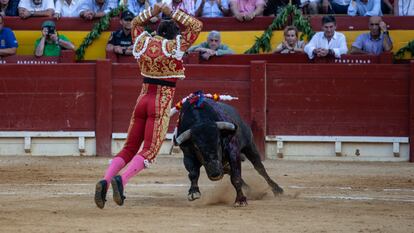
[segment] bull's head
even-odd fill
[[[201,163],[205,168],[207,175],[210,180],[219,180],[224,176],[222,161],[223,153],[223,149],[221,144],[220,135],[220,131],[235,131],[236,127],[233,123],[225,122],[215,122],[215,124],[210,122],[194,126],[179,135],[176,139],[177,144],[179,145],[187,141],[191,141],[194,147],[196,155]]]

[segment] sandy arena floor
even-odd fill
[[[226,175],[222,181],[212,182],[207,179],[203,169],[200,184],[202,195],[200,200],[189,202],[186,197],[189,183],[181,158],[160,156],[156,164],[131,180],[126,189],[127,198],[123,207],[117,206],[112,200],[111,190],[104,210],[98,209],[93,202],[94,185],[102,175],[108,163],[108,158],[72,157],[19,157],[0,157],[0,232],[178,232],[253,232],[389,232],[414,233],[414,164],[407,163],[315,162],[281,161],[266,160],[265,165],[269,173],[285,190],[285,194],[274,198],[264,182],[253,169],[249,162],[244,163],[243,177],[254,191],[248,195],[249,206],[242,208],[232,208],[235,192]]]

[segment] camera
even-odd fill
[[[49,35],[55,34],[55,27],[51,26],[47,26],[49,27],[46,27],[48,32],[48,36]]]

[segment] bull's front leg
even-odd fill
[[[247,206],[247,199],[242,190],[243,183],[244,183],[241,176],[241,159],[238,141],[237,141],[234,136],[233,138],[230,142],[227,149],[228,151],[229,157],[231,182],[234,187],[236,191],[236,197],[234,205],[234,207],[242,207]]]
[[[200,169],[201,165],[198,160],[197,160],[192,156],[191,155],[187,156],[184,154],[184,163],[185,167],[189,174],[188,175],[189,179],[191,183],[191,186],[188,192],[188,199],[189,201],[193,201],[200,198],[201,194],[198,185],[198,181],[200,173]]]

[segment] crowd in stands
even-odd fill
[[[370,32],[359,36],[353,44],[350,53],[359,53],[378,54],[384,51],[392,51],[392,41],[387,30],[387,26],[382,20],[383,11],[389,13],[394,12],[398,15],[414,15],[414,1],[409,0],[297,0],[290,0],[307,14],[314,14],[327,13],[322,19],[322,31],[316,33],[308,43],[298,40],[298,29],[293,26],[287,26],[284,31],[284,41],[275,47],[274,53],[306,53],[309,58],[331,56],[339,57],[348,52],[345,35],[336,31],[336,20],[332,14],[341,14],[370,16],[368,28]],[[81,17],[87,20],[91,20],[102,17],[118,5],[118,0],[0,0],[0,56],[15,54],[18,44],[12,30],[4,26],[3,16],[18,16],[24,19],[41,16],[58,18],[65,17]],[[284,6],[290,2],[286,0],[160,0],[167,3],[172,10],[181,9],[193,15],[201,17],[214,17],[233,16],[240,21],[248,21],[257,16],[266,15],[275,15]],[[120,55],[132,55],[131,20],[143,10],[152,7],[158,0],[124,0],[128,10],[123,12],[120,18],[121,29],[111,33],[106,49],[107,52],[113,52]],[[41,27],[42,35],[34,44],[34,56],[59,56],[61,49],[75,49],[73,43],[65,36],[57,31],[54,21],[46,20]],[[222,44],[220,33],[216,31],[211,31],[205,42],[190,48],[189,52],[199,52],[201,58],[207,60],[214,56],[220,56],[233,53],[229,46]],[[151,21],[155,23],[163,18],[162,14],[151,17]]]
[[[157,2],[165,2],[174,10],[179,8],[196,17],[217,17],[232,16],[241,21],[248,21],[257,16],[271,16],[275,15],[286,5],[290,2],[303,10],[304,14],[347,14],[353,16],[357,15],[364,16],[380,16],[384,14],[392,14],[400,16],[414,15],[414,2],[411,0],[123,0],[128,8],[135,16],[143,10],[152,6]],[[24,19],[29,17],[44,16],[59,18],[62,17],[80,17],[89,20],[102,17],[110,11],[118,6],[118,0],[0,0],[0,15],[7,16],[18,16]],[[152,21],[156,21],[159,18],[156,15]]]

